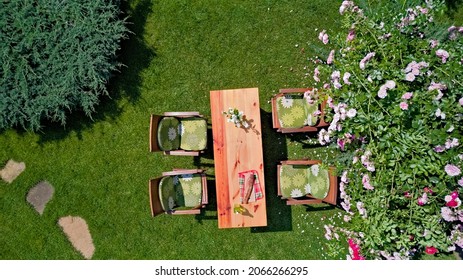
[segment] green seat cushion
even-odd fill
[[[180,207],[184,206],[185,207],[194,207],[200,205],[202,201],[202,178],[200,174],[188,174],[184,175],[173,176],[173,182],[176,194],[176,205]]]
[[[286,128],[299,128],[307,125],[312,126],[316,124],[318,120],[318,116],[314,116],[313,113],[318,110],[318,103],[308,104],[307,101],[302,94],[289,94],[287,95],[279,96],[276,100],[276,106],[278,118],[281,127]]]
[[[176,150],[180,147],[180,143],[179,126],[180,123],[177,118],[173,117],[165,117],[160,120],[158,127],[158,133],[157,135],[159,148],[164,151]]]
[[[180,120],[180,130],[179,128],[180,136],[180,148],[184,150],[188,150],[197,151],[206,149],[207,141],[207,123],[205,119],[201,118],[186,118]]]
[[[173,178],[170,176],[166,176],[161,179],[159,183],[159,196],[162,208],[165,210],[163,211],[169,211],[173,209],[177,206],[176,201],[176,191],[174,187],[174,185]]]
[[[308,193],[306,189],[310,187],[308,184],[308,178],[307,173],[311,166],[301,165],[282,165],[280,171],[280,186],[281,194],[283,198],[288,198],[292,197],[295,198],[304,196]]]
[[[319,199],[323,199],[327,196],[329,189],[330,185],[329,178],[329,173],[327,169],[317,164],[318,165],[312,165],[308,170],[307,174],[309,185],[307,191],[307,193],[312,195],[315,198]]]

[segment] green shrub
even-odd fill
[[[0,6],[0,51],[1,55],[0,96],[0,129],[19,126],[32,130],[38,130],[45,119],[65,124],[67,113],[76,110],[83,110],[88,116],[92,113],[100,95],[107,94],[106,84],[111,74],[119,65],[115,59],[116,52],[127,31],[123,20],[119,18],[119,7],[109,0],[74,0],[70,1],[50,0],[13,0],[4,2]]]
[[[319,131],[319,143],[341,150],[341,155],[336,162],[341,172],[341,205],[346,210],[345,223],[342,227],[326,226],[328,239],[344,237],[349,246],[352,259],[393,259],[414,258],[423,253],[430,254],[451,252],[458,246],[463,247],[463,210],[461,206],[463,154],[462,144],[463,114],[463,27],[443,26],[434,20],[445,11],[443,1],[383,1],[383,7],[358,7],[351,1],[344,1],[340,9],[343,16],[344,33],[332,39],[325,30],[321,32],[320,39],[332,50],[326,62],[318,63],[315,77],[326,90],[329,96],[328,103],[330,108],[331,124],[327,130]]]

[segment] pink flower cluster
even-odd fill
[[[451,164],[447,164],[444,168],[445,172],[450,176],[453,177],[457,176],[461,174],[461,172],[460,168],[455,165]]]
[[[337,240],[339,240],[339,234],[334,231],[334,227],[331,225],[324,225],[325,231],[325,235],[324,235],[327,240],[331,240],[333,237]]]
[[[372,172],[376,171],[375,170],[374,162],[370,160],[370,156],[373,154],[368,150],[361,156],[361,161],[363,165],[368,171]]]
[[[423,61],[422,61],[418,63],[415,61],[411,61],[404,70],[405,74],[406,74],[405,79],[407,81],[412,82],[415,80],[416,76],[418,76],[421,74],[420,71],[422,68],[426,68],[429,67],[429,64]]]
[[[331,82],[332,82],[334,87],[337,89],[341,88],[342,86],[339,81],[341,76],[340,75],[340,71],[334,71],[331,76]]]
[[[407,92],[403,94],[401,98],[404,100],[408,100],[412,98],[413,97],[413,93],[409,92]],[[401,103],[400,101],[399,107],[403,110],[408,110],[409,105],[408,104],[406,101],[402,101]]]
[[[456,208],[460,206],[461,204],[461,200],[459,199],[459,195],[457,191],[455,191],[450,194],[445,196],[446,206],[449,207]]]
[[[444,152],[444,151],[458,146],[459,144],[459,140],[456,138],[452,138],[454,139],[448,139],[444,145],[439,145],[434,148],[434,151],[439,153]]]
[[[414,23],[419,15],[427,15],[428,13],[428,9],[420,6],[416,6],[415,9],[411,8],[407,9],[407,14],[405,17],[401,18],[401,22],[398,25],[399,28],[403,28],[410,25],[414,24]],[[427,19],[430,20],[432,19]]]
[[[449,58],[449,53],[447,51],[442,49],[438,49],[435,53],[440,59],[441,57],[441,62],[444,63],[446,63],[448,58]]]
[[[455,40],[457,38],[457,34],[459,33],[463,34],[463,27],[450,26],[448,29],[449,35],[449,39],[451,40]]]
[[[345,72],[343,76],[343,82],[348,85],[352,84],[351,83],[349,80],[351,75],[351,73],[347,72]],[[463,98],[462,99],[463,101]]]
[[[331,50],[328,56],[327,60],[327,64],[330,65],[334,62],[334,57],[335,51],[333,50]]]
[[[320,72],[317,66],[314,70],[314,73],[313,78],[316,82],[320,82],[320,77],[319,79]]]
[[[362,183],[364,188],[368,190],[374,190],[374,187],[371,185],[369,176],[368,174],[364,174],[362,177]]]
[[[349,239],[348,240],[350,256],[348,256],[348,259],[355,260],[365,260],[365,259],[360,253],[360,246],[353,241],[355,240]]]
[[[322,44],[326,44],[324,45],[328,44],[329,41],[329,37],[327,33],[326,34],[326,30],[324,30],[320,32],[318,37],[320,41],[321,40],[324,43]]]
[[[357,208],[361,217],[364,219],[366,219],[367,218],[367,214],[366,209],[363,202],[359,201],[358,201],[356,205]]]
[[[386,83],[381,86],[378,92],[378,97],[382,99],[384,99],[387,95],[387,91],[396,87],[396,83],[394,81],[390,80],[389,79]]]
[[[463,222],[463,210],[457,210],[453,207],[442,207],[441,210],[441,215],[444,221],[451,222],[458,221]]]
[[[436,46],[440,43],[438,41],[433,39],[434,40],[430,40],[430,47],[433,48],[438,47]]]
[[[371,52],[369,53],[360,61],[359,66],[361,70],[364,70],[367,62],[372,59],[375,56],[375,52]]]
[[[428,196],[426,192],[425,192],[417,199],[417,203],[420,207],[421,206],[425,205],[428,201]]]
[[[346,41],[350,42],[354,40],[355,38],[355,31],[354,29],[350,29],[346,38]]]
[[[354,2],[352,1],[343,1],[339,9],[339,12],[342,16],[344,13],[344,12],[350,8],[353,8],[354,6]]]

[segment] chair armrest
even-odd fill
[[[317,128],[312,126],[303,126],[305,127],[297,128],[281,128],[277,129],[278,132],[285,133],[292,133],[309,132],[316,132],[317,130]]]
[[[201,169],[176,169],[176,170],[165,172],[162,173],[162,176],[169,176],[177,175],[192,174],[201,173],[205,172]]]
[[[311,165],[323,163],[322,162],[321,160],[308,160],[302,159],[300,160],[291,160],[281,161],[281,164],[284,165]]]
[[[286,89],[281,89],[280,88],[279,93],[283,94],[292,93],[304,93],[309,90],[313,90],[313,88],[284,88]]]
[[[201,151],[189,151],[179,150],[175,150],[173,151],[165,151],[164,154],[166,155],[170,155],[187,156],[199,156],[200,152]]]
[[[186,210],[175,210],[168,213],[172,215],[176,215],[193,214],[200,214],[201,212],[201,210],[199,209],[190,209]]]
[[[164,115],[165,116],[182,117],[202,116],[199,113],[199,112],[165,112]]]

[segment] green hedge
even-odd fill
[[[0,129],[21,126],[26,129],[38,130],[45,119],[65,124],[67,113],[76,110],[83,110],[88,116],[92,113],[100,95],[108,94],[106,84],[111,74],[119,65],[115,59],[116,52],[127,33],[124,20],[120,18],[119,5],[109,0],[73,0],[69,1],[49,0],[15,0],[4,2],[0,7],[0,51],[1,55],[0,82]]]

